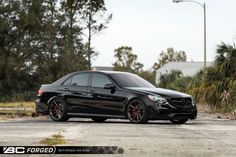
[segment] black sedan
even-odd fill
[[[182,124],[186,122],[190,119],[196,119],[197,115],[197,108],[191,96],[180,92],[159,88],[157,88],[142,78],[132,73],[111,71],[102,72],[96,71],[86,71],[82,72],[77,72],[71,73],[65,76],[51,84],[42,85],[37,94],[36,105],[36,112],[48,115],[55,121],[65,121],[72,117],[90,118],[96,122],[103,122],[109,118],[128,118],[133,123],[147,123],[148,120],[169,120],[173,123]]]

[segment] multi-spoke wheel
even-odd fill
[[[187,122],[189,120],[187,119],[170,119],[170,121],[174,124],[183,124]]]
[[[147,123],[148,119],[147,107],[146,106],[142,101],[136,99],[134,100],[133,100],[128,104],[126,112],[127,112],[127,116],[129,120],[133,123]]]
[[[66,113],[66,103],[60,98],[56,98],[54,99],[49,103],[49,107],[48,109],[50,118],[55,121],[67,121],[69,118]]]
[[[107,118],[103,117],[92,117],[91,119],[96,122],[103,122],[107,120]]]

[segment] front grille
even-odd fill
[[[167,101],[173,106],[177,108],[187,108],[192,106],[192,100],[189,96],[189,98],[172,98]]]

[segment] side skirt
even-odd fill
[[[111,118],[115,118],[126,119],[126,117],[125,116],[111,115],[99,114],[95,114],[81,113],[67,113],[68,116],[75,117],[89,118],[96,117],[102,117]]]

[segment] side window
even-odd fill
[[[88,86],[89,76],[89,74],[79,74],[75,75],[72,77],[71,84],[73,86]]]
[[[112,83],[107,77],[102,74],[93,74],[92,81],[92,87],[99,87],[103,88],[106,84],[112,84]]]
[[[72,78],[70,78],[66,80],[63,84],[63,85],[68,86],[72,85],[71,84],[71,82]]]

